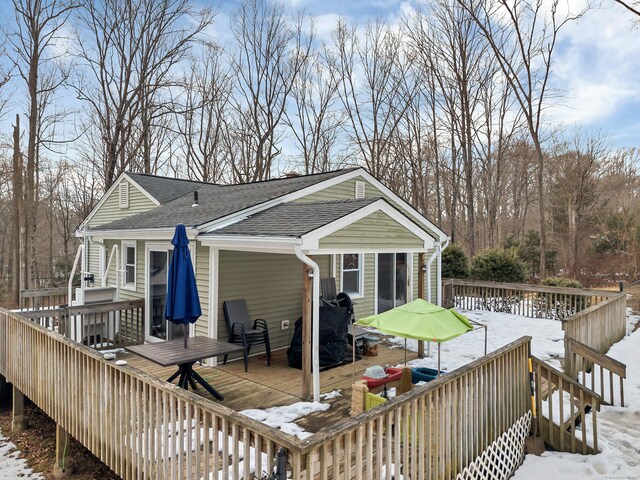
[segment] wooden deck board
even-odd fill
[[[243,361],[234,361],[222,366],[221,361],[217,367],[195,366],[197,372],[224,396],[224,401],[218,402],[202,388],[198,387],[194,392],[203,397],[237,411],[249,409],[264,409],[277,406],[289,405],[301,401],[302,385],[301,370],[288,367],[285,349],[273,352],[271,366],[266,366],[266,356],[262,354],[250,358],[248,372],[244,371]],[[341,396],[323,402],[330,403],[331,408],[323,412],[318,412],[301,419],[297,423],[308,431],[314,433],[348,416],[351,403],[351,386],[354,380],[354,365],[350,363],[321,372],[320,377],[321,394],[337,390],[341,391]],[[402,348],[392,348],[383,341],[380,345],[378,356],[369,357],[365,356],[355,362],[355,380],[359,380],[365,369],[372,365],[393,366],[404,363],[405,353]],[[126,359],[131,366],[161,379],[165,380],[176,371],[176,367],[162,367],[132,353],[119,354],[118,359]],[[407,360],[416,359],[416,353],[407,352]]]

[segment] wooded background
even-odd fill
[[[563,93],[550,88],[558,39],[567,23],[579,22],[586,11],[571,11],[571,2],[524,0],[431,0],[392,25],[380,19],[361,24],[337,20],[329,43],[319,40],[314,17],[267,0],[245,0],[224,23],[213,9],[201,9],[188,0],[13,0],[13,15],[0,20],[0,115],[15,126],[0,137],[0,291],[15,293],[22,288],[64,284],[77,245],[74,230],[122,171],[143,172],[217,183],[235,183],[272,179],[293,172],[305,175],[360,164],[432,220],[471,256],[487,248],[524,246],[534,253],[529,272],[534,278],[559,273],[591,284],[636,278],[640,248],[638,150],[612,148],[605,134],[594,135],[547,122],[545,108],[562,100]],[[631,15],[638,14],[636,1],[623,3]]]

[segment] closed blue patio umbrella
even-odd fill
[[[202,314],[194,271],[188,246],[189,242],[184,224],[178,224],[171,242],[174,246],[173,255],[169,267],[164,318],[176,324],[182,324],[184,329],[184,347],[187,348],[188,334],[187,326],[197,320]]]

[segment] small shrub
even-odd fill
[[[578,281],[574,279],[567,278],[561,277],[549,277],[542,280],[541,284],[547,286],[569,288],[582,288],[582,284]]]
[[[445,278],[467,278],[469,274],[469,269],[468,260],[462,248],[454,244],[450,244],[442,253],[442,276]]]
[[[474,279],[483,281],[506,282],[511,282],[518,283],[524,281],[526,268],[523,262],[519,259],[515,249],[506,250],[501,248],[497,248],[484,251],[475,256],[471,261],[470,276]]]

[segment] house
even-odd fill
[[[338,291],[346,291],[356,303],[355,312],[358,317],[378,313],[418,297],[420,270],[426,268],[424,298],[440,303],[440,255],[448,240],[447,235],[361,167],[324,173],[291,177],[238,185],[219,185],[134,173],[123,173],[78,228],[77,234],[84,241],[83,278],[93,277],[93,283],[83,282],[83,288],[99,285],[113,285],[120,300],[145,298],[144,336],[148,342],[170,339],[179,334],[163,317],[163,310],[167,271],[172,247],[170,243],[176,223],[186,224],[204,316],[192,327],[192,334],[222,339],[228,336],[222,309],[223,300],[246,298],[252,317],[266,319],[269,325],[272,349],[285,348],[289,345],[294,321],[302,315],[303,294],[318,298],[320,277],[335,277]],[[312,289],[304,289],[303,272],[313,272]],[[313,302],[312,318],[317,318],[318,302]]]

